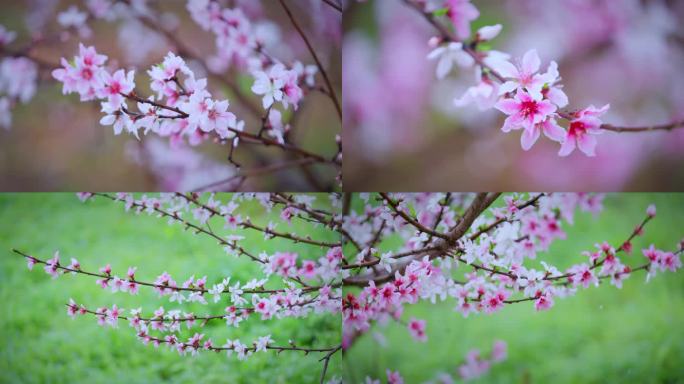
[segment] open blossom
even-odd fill
[[[208,100],[207,105],[206,121],[199,127],[202,131],[207,132],[216,131],[221,138],[231,138],[235,136],[234,132],[228,129],[236,127],[236,119],[235,115],[227,110],[229,104],[227,100],[215,102]]]
[[[539,100],[535,99],[528,93],[519,89],[514,98],[500,100],[494,107],[508,115],[501,130],[506,132],[523,128],[527,130],[535,130],[535,125],[542,122],[548,117],[556,111],[556,106],[546,100]]]
[[[259,337],[255,343],[255,352],[264,351],[266,351],[268,345],[273,342],[269,334],[265,336]]]
[[[539,296],[535,302],[535,308],[537,311],[541,311],[550,309],[553,305],[554,301],[551,295],[543,294]]]
[[[461,107],[474,103],[482,111],[484,111],[494,107],[499,99],[499,85],[488,77],[482,75],[482,71],[480,67],[476,67],[476,79],[479,83],[477,85],[469,87],[463,96],[454,100],[454,106]]]
[[[74,57],[74,63],[73,65],[63,58],[61,60],[61,64],[63,68],[59,68],[52,71],[52,76],[57,80],[63,83],[63,94],[75,92],[79,93],[82,101],[92,100],[96,98],[96,94],[102,86],[102,80],[103,74],[107,72],[102,66],[107,61],[107,56],[103,55],[97,53],[94,47],[86,47],[82,44],[79,44],[79,55]]]
[[[59,251],[56,251],[52,259],[50,259],[46,261],[46,265],[44,267],[45,272],[51,275],[53,279],[57,278],[59,275]]]
[[[445,5],[447,9],[447,15],[453,24],[456,34],[459,39],[466,39],[470,34],[470,23],[479,17],[479,11],[474,5],[470,3],[470,0],[447,0]]]
[[[285,80],[279,76],[279,72],[282,71],[282,65],[278,64],[278,68],[275,66],[267,73],[263,71],[259,71],[254,74],[255,81],[251,89],[256,95],[263,95],[262,102],[263,108],[267,109],[272,106],[275,101],[283,101],[283,93],[282,89],[285,84]]]
[[[125,113],[120,109],[121,107],[126,108],[126,104],[124,103],[120,106],[115,106],[108,102],[101,102],[101,111],[106,114],[100,120],[100,125],[112,125],[115,135],[121,134],[124,130],[137,136],[137,128],[135,122],[131,119],[129,115]]]
[[[67,313],[72,319],[76,317],[76,315],[78,312],[78,308],[76,304],[73,299],[70,298],[67,307]]]
[[[551,140],[561,143],[564,141],[566,133],[564,129],[558,125],[554,118],[548,118],[543,121],[533,125],[532,129],[526,128],[521,136],[521,145],[524,150],[529,150],[536,142],[542,133]]]
[[[426,324],[425,320],[411,319],[408,324],[408,328],[413,338],[417,340],[422,342],[427,341],[427,336],[425,332],[425,328]]]
[[[101,76],[102,86],[97,92],[97,96],[101,98],[107,98],[109,103],[114,106],[119,106],[123,103],[124,97],[122,94],[126,95],[133,91],[135,87],[134,78],[135,71],[124,72],[123,69],[118,70],[112,75],[105,71],[103,71]]]
[[[501,95],[517,90],[525,90],[536,100],[542,99],[542,91],[544,84],[549,81],[547,76],[538,73],[541,63],[537,50],[533,49],[525,53],[520,63],[516,66],[506,61],[500,62],[497,68],[500,74],[509,80],[500,86],[499,92]]]
[[[573,114],[573,118],[570,123],[566,136],[559,152],[559,156],[567,156],[573,152],[576,147],[588,156],[595,156],[595,149],[597,142],[595,135],[604,133],[601,128],[602,122],[599,117],[609,109],[610,105],[606,105],[601,108],[597,108],[592,105]]]
[[[467,53],[463,49],[463,43],[451,42],[436,48],[428,54],[427,58],[430,60],[438,60],[436,71],[437,78],[441,79],[447,76],[452,69],[454,64],[456,64],[461,67],[466,68],[471,67],[474,63],[474,59]]]

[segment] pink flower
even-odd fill
[[[59,251],[56,251],[53,258],[49,260],[46,261],[46,265],[44,267],[45,272],[51,275],[53,279],[57,278],[59,275]]]
[[[298,108],[299,101],[303,98],[303,92],[298,83],[298,73],[294,70],[288,70],[283,74],[284,82],[283,91],[284,95],[283,104],[285,108],[288,108],[289,103],[293,105],[295,110]]]
[[[386,370],[387,378],[387,383],[390,384],[403,384],[404,382],[403,378],[402,377],[399,372],[400,371],[394,371],[394,372],[388,369]]]
[[[97,96],[101,98],[107,98],[109,103],[113,106],[120,106],[123,102],[124,98],[121,94],[126,95],[132,92],[135,87],[134,78],[135,71],[130,71],[126,74],[121,68],[111,75],[106,71],[102,71],[102,78],[103,86],[97,90]]]
[[[652,204],[647,207],[647,215],[652,218],[656,216],[656,208],[655,204]]]
[[[470,23],[479,17],[479,11],[474,5],[470,3],[470,0],[447,0],[446,6],[447,8],[447,15],[453,24],[458,38],[464,40],[470,35]]]
[[[501,340],[498,340],[494,342],[494,343],[491,355],[491,358],[493,362],[500,362],[506,360],[507,356],[507,343]]]
[[[559,152],[559,156],[567,156],[573,152],[576,147],[577,147],[588,156],[592,157],[595,156],[595,149],[597,142],[594,136],[603,133],[601,129],[602,121],[597,117],[604,113],[609,109],[610,105],[606,105],[598,110],[595,106],[591,106],[574,114],[574,118],[571,121],[566,136]]]
[[[505,121],[502,130],[507,133],[511,130],[523,128],[527,130],[535,130],[535,125],[542,122],[550,115],[556,111],[556,106],[546,100],[536,101],[531,95],[524,91],[519,90],[514,99],[504,99],[499,101],[494,107],[498,109],[509,116]]]
[[[70,298],[69,301],[67,311],[67,313],[70,317],[75,318],[75,317],[78,312],[78,308],[76,304],[73,299]]]
[[[29,257],[26,257],[27,261],[27,266],[29,270],[32,270],[34,266],[34,265],[38,263],[37,259],[31,256],[27,256]]]
[[[200,129],[205,132],[216,131],[222,139],[235,137],[235,133],[229,130],[228,128],[234,128],[236,124],[236,118],[234,114],[230,112],[227,112],[228,105],[228,101],[224,100],[219,102],[214,102],[208,99],[208,107],[206,121],[204,124],[200,125]]]
[[[71,258],[71,263],[69,266],[70,269],[76,270],[80,270],[80,263],[75,258]]]
[[[652,243],[648,249],[643,249],[642,252],[644,256],[648,258],[651,263],[655,263],[659,261],[661,252],[655,248],[653,244]]]
[[[108,264],[104,267],[100,268],[100,272],[104,274],[109,276],[111,273],[111,266],[112,265]]]
[[[312,279],[316,277],[316,265],[313,261],[309,260],[305,260],[302,264],[302,266],[299,271],[299,274],[305,278],[310,279]]]
[[[493,313],[499,310],[504,307],[504,302],[509,294],[505,290],[501,289],[494,293],[488,293],[483,296],[481,304],[482,304],[485,313]]]
[[[551,118],[548,118],[540,123],[535,124],[531,129],[525,129],[521,137],[521,146],[526,151],[530,149],[535,144],[543,131],[545,136],[552,140],[559,142],[563,142],[566,134],[565,130],[558,125],[555,119]]]
[[[292,216],[296,213],[295,209],[291,207],[286,207],[281,211],[280,216],[281,219],[291,224],[291,220]]]
[[[87,67],[95,67],[104,65],[108,57],[105,55],[98,54],[93,46],[86,47],[81,43],[79,45],[79,55],[75,58],[76,63],[82,66]]]
[[[683,266],[679,257],[679,256],[671,252],[666,252],[661,255],[660,264],[661,270],[670,270],[671,272],[675,272]]]
[[[409,321],[408,326],[409,332],[411,333],[412,337],[418,341],[424,342],[427,341],[427,336],[425,332],[426,323],[425,320],[418,320],[413,318]]]
[[[552,296],[547,294],[548,295],[540,295],[535,302],[535,309],[538,311],[547,310],[551,308],[553,306],[554,302]]]
[[[569,282],[576,286],[581,285],[585,288],[587,288],[592,284],[598,287],[599,280],[587,264],[579,264],[570,269],[573,274],[568,277]]]
[[[507,61],[502,61],[498,63],[497,68],[500,74],[509,80],[502,84],[499,90],[499,94],[502,95],[517,90],[525,90],[536,100],[542,100],[542,91],[544,84],[548,82],[547,76],[538,74],[541,62],[536,50],[532,49],[525,54],[517,67]]]
[[[118,319],[120,314],[120,310],[117,306],[115,303],[110,310],[108,310],[106,314],[107,318],[106,320],[112,327],[116,327],[118,323]]]

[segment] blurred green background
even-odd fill
[[[64,263],[76,256],[84,270],[95,271],[110,262],[114,273],[124,277],[128,266],[138,266],[136,276],[143,281],[152,281],[165,270],[180,284],[193,274],[198,278],[206,274],[210,285],[227,275],[243,283],[262,274],[249,259],[229,256],[207,236],[186,234],[179,225],[168,226],[165,219],[124,212],[123,204],[102,199],[81,203],[74,194],[0,194],[0,301],[3,305],[0,322],[0,383],[126,382],[131,383],[174,382],[231,383],[303,383],[318,382],[322,367],[317,354],[306,356],[300,353],[260,353],[243,362],[223,354],[203,353],[195,357],[183,357],[172,351],[145,346],[136,339],[135,332],[125,321],[119,321],[119,329],[99,327],[95,316],[67,317],[65,304],[69,298],[93,308],[115,304],[126,309],[142,307],[145,315],[162,305],[168,310],[180,307],[143,286],[138,296],[101,290],[92,277],[65,275],[53,281],[38,264],[30,273],[23,258],[11,252],[14,247],[46,260],[59,248]],[[181,334],[184,339],[199,331],[221,346],[229,338],[251,343],[256,337],[271,334],[277,345],[285,345],[290,339],[304,346],[330,347],[340,344],[340,321],[338,315],[325,314],[292,319],[262,321],[257,317],[241,323],[239,328],[228,328],[223,321],[210,322],[205,328],[183,329]],[[319,258],[325,250],[274,240],[264,241],[261,232],[249,231],[242,245],[255,253],[279,250],[297,250],[301,258]],[[227,304],[210,301],[209,306],[182,304],[186,312],[221,314]],[[243,216],[248,213],[256,224],[265,225],[270,219],[255,203],[241,206]],[[307,233],[327,241],[334,241],[337,236],[323,229],[302,228],[294,219],[295,232]],[[331,361],[327,377],[340,376],[341,357],[339,353]],[[219,231],[224,226],[218,222],[211,227]]]
[[[625,281],[622,290],[607,284],[581,291],[574,297],[556,299],[554,308],[546,312],[535,312],[532,302],[509,305],[493,315],[471,315],[466,319],[453,310],[455,303],[452,299],[436,305],[424,303],[405,307],[402,319],[414,317],[427,320],[428,343],[415,343],[404,326],[392,321],[385,329],[374,325],[371,331],[360,338],[346,354],[343,364],[345,382],[360,383],[368,375],[385,380],[385,368],[399,369],[407,383],[417,383],[435,379],[440,371],[454,374],[468,351],[476,347],[487,356],[495,339],[508,342],[509,359],[494,366],[489,373],[473,382],[488,383],[684,383],[684,270],[676,273],[661,273],[647,284],[644,271],[634,274]],[[595,219],[588,213],[576,213],[574,226],[564,225],[569,240],[556,240],[548,253],[539,253],[537,260],[551,261],[561,269],[583,260],[580,251],[593,249],[596,242],[606,241],[620,245],[645,215],[646,207],[652,202],[657,204],[658,216],[646,226],[645,236],[635,239],[633,254],[622,257],[623,262],[632,266],[643,264],[645,260],[640,251],[652,244],[672,251],[684,236],[684,194],[622,194],[606,196],[604,212]],[[371,335],[375,330],[383,333],[388,343],[382,348]]]

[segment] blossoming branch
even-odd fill
[[[172,149],[186,145],[195,146],[208,141],[225,146],[228,163],[234,170],[229,177],[214,181],[206,188],[239,189],[247,178],[272,174],[289,169],[300,170],[314,189],[332,189],[335,183],[332,177],[325,181],[308,167],[318,164],[333,174],[341,171],[341,141],[339,137],[329,139],[336,152],[331,154],[306,148],[295,141],[293,133],[301,104],[311,93],[323,93],[338,112],[331,120],[341,120],[341,108],[330,76],[307,32],[291,9],[291,1],[279,1],[279,8],[304,43],[314,64],[306,64],[301,60],[281,60],[268,49],[285,43],[276,29],[263,27],[271,21],[250,18],[250,13],[239,5],[227,9],[215,0],[187,0],[186,10],[196,24],[213,35],[216,54],[208,58],[184,43],[170,27],[165,24],[158,11],[149,5],[127,0],[88,1],[84,10],[74,5],[58,15],[58,23],[63,31],[54,35],[69,40],[76,33],[82,42],[93,34],[88,24],[98,21],[111,22],[118,20],[137,23],[163,37],[174,50],[167,53],[163,60],[146,71],[152,95],[143,95],[136,80],[136,71],[123,68],[116,62],[107,64],[108,57],[97,52],[95,47],[80,43],[78,54],[70,60],[61,58],[61,68],[52,71],[52,77],[62,84],[63,94],[78,93],[81,102],[96,101],[103,114],[99,121],[101,125],[112,127],[115,135],[127,133],[140,140],[140,135],[155,135],[168,140]],[[0,65],[0,90],[8,96],[0,98],[1,124],[9,128],[11,121],[10,109],[17,101],[28,102],[36,91],[38,70],[53,68],[58,66],[33,54],[37,48],[54,42],[55,38],[34,37],[30,44],[18,49],[7,48],[17,34],[0,26],[0,53],[6,57]],[[246,156],[256,157],[263,166],[244,170],[234,153],[241,142],[253,147],[278,148],[282,153],[271,155],[275,159],[263,159],[261,154],[245,149]],[[237,83],[237,77],[245,75],[251,79],[250,91],[262,100],[258,107]],[[213,83],[229,89],[235,100],[217,97],[210,91]],[[252,126],[232,111],[234,100],[250,115],[248,120],[260,124]],[[321,8],[307,10],[314,19],[321,12],[338,12],[332,7],[323,3]],[[140,46],[130,50],[153,50],[155,46]],[[202,71],[198,76],[187,61]],[[205,185],[197,184],[194,189],[205,189]]]
[[[125,310],[116,304],[91,308],[72,299],[65,304],[68,316],[92,316],[102,326],[118,327],[120,320],[126,321],[134,329],[139,340],[145,344],[165,345],[181,354],[196,355],[203,351],[224,352],[243,360],[258,352],[300,352],[306,355],[317,354],[322,363],[321,382],[325,379],[329,360],[341,349],[341,345],[325,346],[311,346],[291,340],[280,344],[270,334],[245,342],[233,337],[221,344],[198,330],[210,322],[225,321],[227,327],[237,328],[242,322],[323,315],[334,316],[341,310],[340,262],[343,258],[341,244],[332,240],[336,238],[334,210],[340,203],[337,195],[241,194],[222,196],[179,193],[137,197],[131,194],[80,193],[80,198],[85,201],[97,198],[123,204],[123,208],[137,214],[143,213],[167,220],[170,225],[181,225],[190,233],[213,238],[226,254],[247,258],[258,265],[262,275],[245,282],[237,281],[230,276],[220,277],[212,284],[207,276],[196,278],[194,274],[183,281],[176,281],[166,270],[153,279],[140,278],[141,273],[134,265],[118,275],[109,263],[95,271],[72,257],[69,263],[63,261],[58,250],[49,260],[19,249],[13,251],[24,257],[30,270],[39,265],[54,279],[66,275],[90,277],[99,288],[109,291],[138,295],[141,288],[151,288],[161,298],[166,297],[179,307],[171,309],[161,306],[146,316],[141,308]],[[265,241],[278,241],[283,250],[269,254],[242,245],[246,232],[261,232]],[[227,305],[222,313],[194,313],[181,307],[185,303],[197,303],[207,306],[215,302]],[[299,221],[308,231],[303,235],[292,229],[293,221]],[[287,244],[298,244],[306,247],[307,252],[295,252]],[[194,331],[193,335],[184,340],[183,328]],[[216,223],[223,223],[225,231],[216,229]],[[258,224],[265,218],[271,218],[267,225]]]
[[[619,133],[661,131],[668,131],[684,127],[684,121],[675,121],[667,124],[633,127],[622,127],[602,122],[601,118],[610,108],[609,104],[600,107],[590,106],[580,109],[568,109],[569,101],[564,91],[558,66],[555,61],[551,61],[542,73],[541,60],[535,48],[530,49],[520,58],[512,59],[509,54],[489,48],[487,43],[496,37],[503,28],[501,24],[482,27],[473,35],[471,31],[471,23],[479,17],[480,11],[468,0],[401,0],[408,6],[414,9],[437,30],[438,35],[428,41],[433,50],[427,58],[437,61],[436,72],[438,79],[443,79],[450,73],[455,65],[465,69],[474,68],[476,84],[468,89],[463,96],[454,100],[454,106],[461,107],[474,104],[482,111],[495,108],[507,116],[502,128],[503,132],[522,130],[521,145],[524,150],[529,150],[543,133],[546,137],[561,144],[559,156],[568,156],[577,148],[588,156],[595,156],[597,141],[595,136],[610,131]]]
[[[399,322],[416,342],[426,342],[429,324],[418,318],[402,319],[403,310],[408,305],[420,302],[451,302],[455,311],[465,317],[476,314],[495,314],[507,305],[527,303],[537,311],[550,310],[558,299],[569,297],[606,282],[620,289],[624,280],[641,271],[646,272],[646,282],[663,272],[675,272],[682,267],[680,256],[684,249],[684,241],[673,245],[672,249],[658,249],[652,244],[639,252],[634,249],[637,238],[645,236],[647,225],[657,216],[654,204],[645,210],[643,219],[617,244],[597,238],[596,249],[584,252],[568,268],[561,268],[544,256],[554,241],[568,237],[563,227],[573,224],[578,212],[589,212],[597,216],[602,210],[604,196],[595,194],[548,194],[540,193],[503,195],[496,193],[460,194],[456,193],[390,194],[362,194],[345,219],[342,226],[353,241],[345,241],[345,247],[356,252],[344,252],[357,255],[342,266],[345,291],[342,301],[343,323],[343,348],[348,349],[375,324],[385,324],[391,321]],[[459,376],[466,378],[479,369],[465,369]]]

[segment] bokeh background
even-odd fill
[[[436,305],[422,303],[405,307],[402,319],[414,317],[427,320],[427,343],[415,343],[405,326],[392,321],[385,327],[375,325],[347,351],[343,364],[345,383],[361,383],[367,374],[385,381],[385,369],[399,370],[407,383],[419,383],[436,379],[439,372],[447,372],[456,377],[456,371],[470,349],[477,348],[487,357],[495,340],[505,340],[508,345],[508,360],[493,366],[490,372],[473,382],[480,383],[684,383],[684,272],[680,270],[676,273],[661,273],[645,284],[645,273],[635,273],[625,281],[622,290],[608,284],[579,291],[576,296],[563,299],[557,298],[554,307],[545,312],[536,312],[532,302],[508,305],[493,315],[470,315],[467,319],[454,310],[453,299]],[[605,240],[612,244],[621,244],[644,217],[646,208],[651,202],[657,205],[657,217],[646,226],[645,236],[635,239],[633,254],[621,257],[625,264],[640,265],[645,262],[640,250],[652,244],[662,249],[673,250],[684,236],[683,226],[684,194],[619,194],[606,196],[604,211],[595,219],[588,213],[576,213],[574,226],[563,225],[569,239],[554,241],[548,253],[539,253],[535,262],[546,261],[562,269],[582,260],[581,251],[594,250],[594,244]],[[373,337],[375,331],[383,337]]]
[[[56,22],[57,15],[75,4],[83,12],[86,8],[83,0],[22,0],[0,2],[0,24],[17,33],[16,40],[5,49],[15,52],[30,43],[32,37],[41,36],[50,42],[36,46],[30,54],[53,66],[40,70],[38,87],[34,98],[27,104],[19,104],[12,112],[12,127],[8,130],[0,128],[0,191],[155,190],[194,190],[233,175],[236,171],[227,161],[228,147],[206,142],[198,147],[187,147],[183,150],[170,150],[167,140],[150,135],[138,141],[130,134],[114,135],[112,127],[98,124],[102,115],[98,102],[79,102],[78,94],[62,95],[61,86],[50,75],[51,69],[58,68],[60,57],[73,58],[78,52],[78,42],[95,46],[99,53],[109,56],[107,64],[136,70],[136,92],[150,96],[148,69],[161,61],[173,47],[160,31],[151,29],[141,23],[128,11],[114,21],[92,20],[87,23],[92,30],[91,37],[82,37],[74,32],[66,33]],[[289,0],[288,4],[311,40],[337,91],[341,94],[341,14],[317,0]],[[335,135],[340,133],[341,125],[330,99],[320,92],[311,92],[302,102],[295,117],[292,110],[283,114],[283,122],[293,118],[291,138],[297,145],[330,158],[336,153]],[[283,38],[284,44],[267,45],[266,50],[282,61],[297,59],[306,64],[314,64],[312,57],[277,1],[265,0],[221,0],[222,5],[240,7],[250,19],[259,21],[260,28]],[[207,63],[215,52],[214,35],[201,29],[191,18],[186,8],[187,0],[145,1],[149,10],[167,29],[178,28],[171,34]],[[209,90],[217,99],[226,98],[230,101],[230,110],[246,123],[245,130],[256,133],[261,125],[261,98],[251,92],[252,78],[234,67],[225,73],[209,74]],[[243,190],[321,190],[334,186],[338,170],[330,166],[309,166],[320,185],[314,183],[297,168],[250,179],[244,186]],[[291,156],[276,148],[264,148],[243,143],[234,158],[246,169],[292,160]],[[206,65],[185,59],[198,78],[207,76]],[[246,94],[246,102],[241,102],[221,78]],[[5,54],[0,46],[0,58]]]
[[[427,60],[429,38],[435,35],[435,30],[415,10],[404,5],[401,0],[371,0],[353,3],[344,16],[343,73],[344,95],[345,187],[351,190],[440,191],[448,190],[675,191],[684,188],[684,128],[671,132],[628,134],[607,133],[599,137],[598,156],[590,159],[577,151],[566,159],[558,156],[559,144],[543,138],[527,153],[520,148],[520,132],[506,134],[500,131],[505,116],[496,110],[481,112],[474,106],[456,108],[451,103],[474,83],[474,70],[455,69],[450,77],[439,82],[435,75],[435,62]],[[609,104],[613,107],[603,120],[614,125],[636,126],[666,123],[684,118],[684,79],[681,75],[684,59],[684,2],[665,0],[473,0],[482,15],[473,24],[473,31],[485,25],[503,24],[503,32],[489,44],[492,48],[519,57],[532,47],[538,49],[544,71],[551,60],[557,61],[571,108]]]
[[[90,307],[117,305],[127,310],[140,307],[147,315],[163,305],[166,309],[181,308],[199,313],[223,313],[225,306],[210,300],[210,305],[169,303],[168,297],[160,299],[152,289],[141,288],[138,296],[101,290],[92,277],[64,275],[53,281],[38,264],[30,273],[24,259],[10,251],[13,247],[46,260],[59,248],[63,261],[76,256],[84,270],[96,270],[110,262],[115,273],[124,274],[129,266],[138,266],[136,276],[144,281],[153,280],[165,270],[180,284],[193,274],[198,278],[206,274],[211,284],[226,276],[245,282],[262,275],[260,269],[247,259],[229,256],[211,238],[186,232],[178,225],[169,226],[164,219],[124,212],[124,205],[102,199],[81,203],[74,194],[0,194],[0,303],[0,383],[65,383],[78,382],[101,383],[183,383],[200,381],[206,383],[318,383],[322,367],[316,355],[260,353],[243,362],[224,354],[202,353],[195,357],[179,356],[177,352],[142,345],[126,321],[120,320],[118,329],[99,327],[94,316],[80,316],[73,320],[67,315],[65,303],[71,298]],[[242,322],[239,328],[228,328],[223,321],[210,322],[203,328],[183,329],[181,335],[186,339],[197,331],[223,344],[226,338],[239,338],[245,343],[269,333],[278,344],[286,344],[289,339],[306,346],[334,346],[340,343],[340,319],[339,315],[323,314],[303,318],[261,321],[258,317]],[[244,249],[272,253],[277,250],[297,250],[302,258],[316,258],[320,256],[314,248],[276,240],[264,241],[261,232],[245,232]],[[253,207],[243,206],[260,226],[273,218],[264,215],[263,210],[254,203]],[[324,241],[336,241],[336,235],[327,230],[309,229],[309,233]],[[341,357],[339,353],[330,361],[328,377],[340,376]],[[295,219],[293,231],[304,233]],[[214,229],[223,227],[217,222]]]

